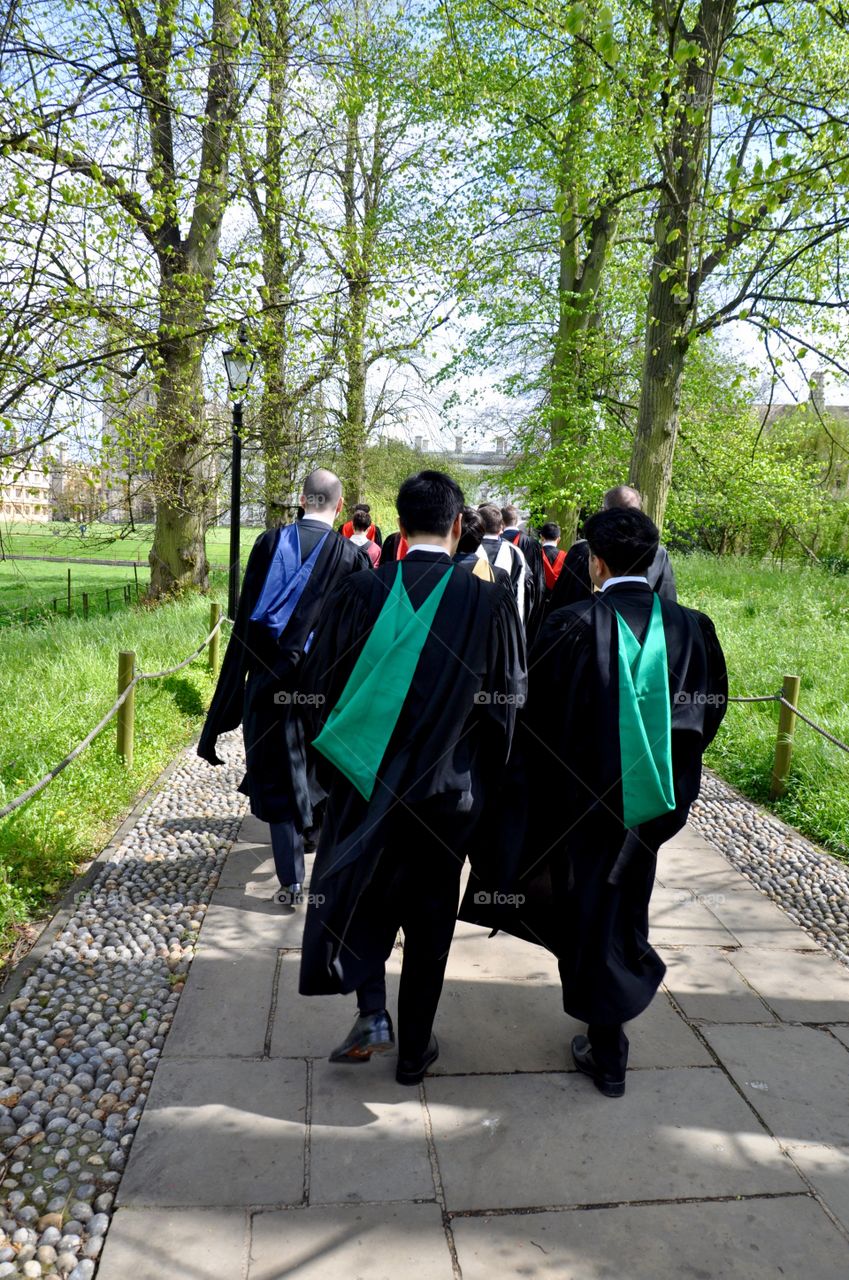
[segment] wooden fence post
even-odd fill
[[[83,615],[86,620],[88,619],[89,609],[89,594],[86,592],[82,592]]]
[[[220,651],[220,627],[215,632],[209,644],[208,665],[213,678],[217,677],[219,669]],[[219,624],[221,614],[221,605],[215,601],[210,603],[210,632]]]
[[[132,688],[117,714],[117,753],[122,757],[127,768],[131,768],[133,761],[134,733],[134,701],[135,689]],[[118,691],[119,697],[132,682],[135,672],[135,653],[131,651],[120,651],[118,663]]]
[[[110,589],[106,587],[105,591],[106,605],[106,609],[108,615],[111,612],[110,601]]]
[[[138,573],[136,564],[134,562],[133,567],[134,572],[135,592],[137,602],[139,598],[139,592]]]
[[[769,794],[769,799],[777,799],[784,795],[790,772],[796,716],[794,712],[782,703],[780,709],[774,761]],[[785,675],[783,679],[782,694],[794,706],[798,706],[800,686],[800,676]]]
[[[67,571],[67,610],[69,617],[72,611],[72,601],[71,568],[69,567]]]

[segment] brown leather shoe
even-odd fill
[[[358,1016],[348,1036],[329,1056],[330,1063],[350,1064],[367,1062],[374,1053],[385,1053],[390,1051],[396,1046],[391,1018],[387,1010],[378,1013]]]

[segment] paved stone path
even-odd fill
[[[458,924],[437,1024],[442,1056],[419,1090],[397,1086],[391,1056],[359,1067],[331,1067],[325,1057],[354,1017],[354,998],[303,999],[296,992],[302,915],[269,902],[275,884],[267,827],[247,816],[224,865],[131,1150],[97,1280],[472,1280],[514,1276],[536,1280],[678,1280],[683,1276],[712,1280],[846,1280],[849,1263],[849,969],[831,957],[690,827],[661,851],[652,933],[669,966],[665,991],[631,1028],[632,1067],[624,1100],[606,1100],[571,1069],[566,1046],[578,1027],[562,1015],[554,959],[531,945]],[[390,966],[390,1000],[397,994],[398,956]]]

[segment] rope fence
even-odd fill
[[[209,668],[214,678],[218,673],[220,650],[220,630],[224,622],[229,620],[221,611],[221,605],[213,602],[210,607],[210,631],[196,650],[176,665],[156,672],[135,671],[135,654],[124,650],[119,655],[118,678],[118,696],[112,706],[82,741],[45,775],[25,791],[0,809],[0,819],[9,815],[42,791],[50,783],[91,744],[113,718],[119,715],[117,746],[118,754],[122,756],[128,767],[132,765],[134,726],[134,695],[136,685],[143,681],[164,678],[181,670],[197,659],[205,648],[209,645]]]
[[[118,716],[117,750],[129,768],[132,764],[134,733],[134,694],[136,685],[143,681],[163,678],[179,672],[198,658],[205,648],[209,646],[209,670],[217,676],[220,654],[220,629],[225,621],[232,621],[222,614],[220,604],[213,602],[210,607],[210,630],[198,648],[176,665],[156,672],[145,672],[135,669],[135,654],[126,650],[119,653],[118,680],[118,696],[112,706],[81,742],[41,779],[0,809],[0,819],[9,815],[38,794],[93,742],[111,720]],[[781,706],[769,798],[774,799],[784,794],[789,776],[796,718],[800,719],[832,744],[849,755],[849,746],[798,709],[800,676],[785,676],[782,690],[766,695],[730,695],[727,702],[742,704],[777,702]]]

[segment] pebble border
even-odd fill
[[[182,990],[205,912],[225,859],[237,835],[246,803],[236,790],[244,769],[240,736],[229,735],[218,742],[225,765],[214,771],[188,747],[163,787],[120,840],[110,858],[78,896],[75,911],[62,922],[49,948],[27,977],[0,1027],[0,1183],[4,1205],[0,1228],[0,1279],[22,1276],[34,1280],[92,1280],[111,1217],[114,1198],[156,1066]]]
[[[158,794],[121,839],[22,986],[0,1028],[0,1183],[6,1203],[0,1223],[0,1279],[22,1276],[34,1280],[92,1280],[111,1218],[115,1195],[160,1053],[184,984],[206,908],[247,806],[236,790],[242,773],[242,749],[238,735],[228,735],[218,746],[226,764],[213,772],[189,747]],[[849,965],[849,868],[705,771],[701,796],[690,813],[693,826],[830,953]]]
[[[691,808],[690,821],[697,831],[718,848],[731,864],[780,907],[821,946],[842,962],[849,965],[849,865],[823,850],[706,770],[703,774],[701,795]]]

